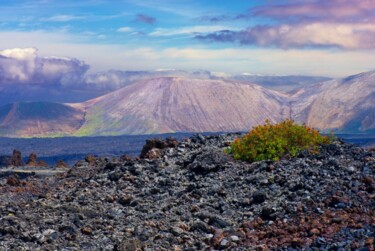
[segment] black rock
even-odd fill
[[[254,192],[253,196],[252,194],[253,203],[259,204],[264,202],[267,198],[267,194],[261,191],[258,191]]]
[[[157,159],[102,158],[96,157],[93,166],[83,161],[64,174],[48,177],[20,177],[14,186],[6,182],[8,176],[0,179],[0,250],[247,250],[252,249],[263,250],[267,247],[272,250],[331,250],[369,248],[375,235],[374,227],[371,223],[374,218],[375,165],[372,153],[341,142],[321,146],[318,154],[306,151],[295,158],[251,163],[236,161],[223,151],[240,134],[225,134],[227,135],[197,136],[178,142],[172,139],[148,142],[149,149],[159,149]],[[318,229],[310,230],[314,223]]]
[[[216,151],[211,151],[205,152],[197,156],[196,157],[193,162],[188,166],[189,170],[199,174],[206,174],[210,172],[214,172],[220,170],[218,169],[224,168],[226,163],[230,162],[230,157],[226,155],[221,151],[214,150]]]
[[[276,219],[275,210],[272,208],[267,207],[263,207],[261,212],[261,216],[263,220],[274,220]]]

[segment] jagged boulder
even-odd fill
[[[10,175],[7,180],[7,184],[11,186],[20,186],[21,182],[18,176],[19,175],[14,174],[16,175]]]
[[[159,139],[158,138],[146,140],[146,144],[143,147],[141,151],[140,158],[144,158],[153,159],[159,158],[161,155],[161,150],[167,148],[172,148],[177,146],[179,142],[175,139],[171,137],[170,137],[165,140]]]
[[[32,152],[29,156],[28,160],[26,164],[27,167],[48,167],[48,165],[45,161],[41,160],[38,161],[36,153]]]
[[[124,155],[120,157],[120,160],[123,161],[131,161],[132,159],[132,157],[128,155]]]
[[[56,167],[59,168],[69,168],[69,166],[62,160],[58,160]]]
[[[85,157],[85,161],[91,166],[95,164],[96,160],[96,158],[92,155],[88,155]]]
[[[48,167],[49,166],[45,161],[41,160],[38,161],[36,166],[41,167]]]
[[[167,145],[167,147],[177,147],[179,143],[180,142],[176,141],[178,140],[172,137],[167,137],[165,141]]]
[[[156,159],[161,157],[162,155],[162,150],[157,148],[153,148],[151,149],[145,154],[143,158],[150,159]]]
[[[204,152],[196,156],[196,157],[193,162],[189,165],[188,166],[189,170],[190,170],[196,173],[203,174],[207,174],[207,173],[216,171],[220,169],[225,168],[226,164],[232,159],[227,155],[223,155],[221,150],[209,150],[211,151]]]
[[[14,149],[13,152],[12,156],[9,163],[8,162],[8,166],[23,166],[24,164],[22,160],[22,155],[20,151],[16,149]]]
[[[29,158],[26,164],[26,166],[30,167],[34,167],[37,166],[37,157],[36,153],[32,152],[29,156]]]

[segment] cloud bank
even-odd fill
[[[37,53],[37,48],[14,48],[0,51],[0,85],[26,86],[27,85],[42,85],[48,88],[55,88],[56,87],[108,91],[115,90],[140,80],[147,78],[166,76],[209,76],[210,74],[206,72],[192,72],[172,70],[140,71],[130,71],[112,70],[90,74],[86,74],[90,66],[75,58],[55,57],[40,57]],[[166,54],[172,54],[177,52],[167,51]],[[141,57],[138,53],[135,57]],[[193,54],[190,50],[188,53]],[[174,55],[179,57],[180,55]]]
[[[274,47],[286,49],[295,48],[331,47],[338,48],[345,50],[375,49],[375,41],[375,1],[371,0],[356,1],[348,0],[327,0],[306,1],[288,0],[287,4],[279,5],[265,5],[251,9],[245,13],[232,17],[232,20],[244,19],[261,18],[273,21],[266,25],[260,25],[252,26],[240,31],[230,30],[224,30],[204,35],[197,35],[195,38],[202,41],[219,42],[233,42],[245,45],[254,45],[266,47]],[[228,17],[219,17],[209,19],[215,21],[228,20]]]
[[[37,55],[37,48],[14,48],[0,51],[0,84],[50,84],[67,86],[70,85],[75,85],[81,83],[84,75],[90,67],[82,61],[73,58],[53,57],[41,57]]]

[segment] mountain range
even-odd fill
[[[187,76],[164,76],[139,80],[107,94],[78,103],[34,102],[17,102],[5,105],[0,107],[0,136],[13,137],[76,136],[139,134],[179,132],[247,131],[253,126],[263,123],[267,119],[274,122],[289,118],[326,131],[334,130],[338,132],[353,133],[375,133],[375,71],[360,74],[342,79],[337,79],[319,82],[315,84],[306,85],[292,92],[286,92],[239,80],[198,78]]]
[[[326,131],[333,130],[343,133],[375,133],[375,71],[371,71],[352,76],[342,79],[336,79],[314,85],[300,90],[291,98],[296,107],[296,114],[295,118],[297,121],[304,122],[312,126]]]
[[[180,77],[193,79],[233,81],[242,83],[253,84],[257,84],[267,88],[283,92],[292,92],[315,83],[322,82],[331,79],[326,77],[306,76],[280,76],[276,75],[268,76],[258,75],[247,73],[234,75],[217,72],[203,71],[205,70],[195,71],[188,71],[169,69],[164,70],[148,71],[127,71],[113,70],[86,75],[83,80],[78,81],[78,83],[70,82],[66,84],[56,83],[18,83],[0,83],[0,106],[20,101],[27,102],[40,102],[77,103],[86,101],[111,92],[139,81],[163,77]]]

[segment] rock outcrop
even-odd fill
[[[29,157],[28,162],[27,160],[26,166],[33,167],[37,166],[37,157],[36,152],[35,154],[34,152],[30,154]]]
[[[318,155],[303,151],[297,158],[249,163],[234,160],[223,151],[233,139],[239,135],[206,136],[198,135],[180,142],[174,147],[159,148],[160,157],[152,159],[96,158],[95,166],[89,166],[87,161],[81,161],[63,175],[46,178],[42,182],[48,189],[42,195],[34,177],[29,177],[22,188],[32,182],[34,190],[26,189],[28,196],[23,198],[22,202],[15,200],[23,190],[7,185],[0,186],[2,203],[0,207],[0,249],[37,249],[120,250],[255,250],[280,249],[284,250],[337,249],[357,249],[370,250],[374,248],[375,226],[375,153],[340,141],[321,147]]]
[[[23,166],[24,164],[23,160],[22,159],[22,155],[20,151],[16,149],[14,149],[13,152],[12,156],[9,161],[8,166],[15,166],[15,167],[19,166]]]
[[[45,161],[41,160],[39,160],[36,165],[38,167],[48,167],[48,165]]]
[[[21,184],[21,182],[18,176],[16,175],[10,175],[7,180],[7,184],[11,186],[20,186]]]
[[[56,166],[58,168],[69,168],[69,166],[62,160],[58,160]]]
[[[177,140],[173,138],[167,138],[166,140],[156,139],[152,139],[146,140],[146,144],[143,147],[140,154],[140,158],[156,159],[160,157],[161,157],[161,150],[168,148],[176,147],[178,144]]]

